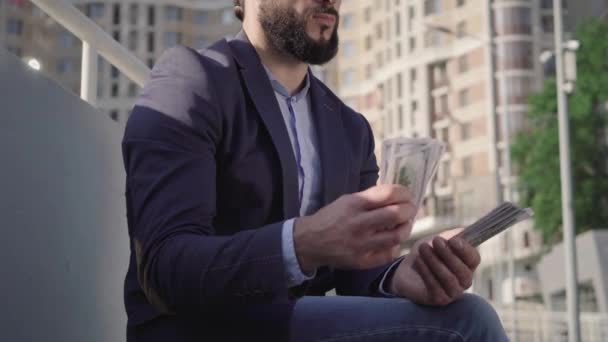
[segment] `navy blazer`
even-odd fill
[[[353,271],[322,268],[314,279],[296,288],[287,289],[281,235],[283,221],[298,216],[299,207],[296,163],[286,128],[272,87],[258,55],[242,31],[235,39],[219,41],[205,50],[197,51],[181,46],[166,51],[156,64],[128,121],[123,142],[123,153],[127,179],[126,197],[131,257],[125,284],[125,304],[128,317],[129,340],[187,341],[214,335],[217,324],[228,323],[236,328],[230,334],[266,334],[275,341],[287,335],[290,314],[298,297],[305,295],[321,295],[334,287],[339,295],[377,295],[376,284],[386,266],[364,271]],[[311,77],[311,96],[313,119],[318,137],[322,171],[322,202],[324,206],[344,194],[360,191],[376,184],[378,172],[371,129],[364,117],[346,106],[318,79]]]

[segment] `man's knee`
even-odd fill
[[[458,300],[451,304],[455,314],[464,315],[461,317],[467,317],[468,326],[467,333],[471,341],[508,341],[507,337],[499,317],[493,307],[484,299],[478,295],[470,294],[466,294]]]

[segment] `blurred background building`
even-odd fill
[[[165,49],[181,43],[196,48],[202,48],[223,37],[235,34],[240,28],[240,23],[234,16],[231,0],[147,0],[101,1],[71,0],[79,9],[150,67]],[[79,94],[82,44],[80,40],[49,17],[31,2],[23,0],[0,0],[0,44],[5,45],[7,50],[26,60],[36,59],[42,71],[76,94]],[[98,108],[107,113],[114,120],[125,123],[140,88],[129,80],[114,67],[100,57],[98,67]]]
[[[517,175],[512,169],[510,180],[505,169],[508,145],[505,140],[503,115],[509,119],[510,137],[526,127],[525,116],[528,106],[528,96],[542,87],[545,75],[539,57],[543,51],[553,50],[553,0],[358,0],[343,2],[340,27],[341,49],[337,58],[324,68],[323,74],[327,84],[348,104],[366,116],[371,123],[376,137],[377,153],[383,139],[399,136],[410,137],[432,137],[444,141],[448,147],[428,192],[414,230],[415,236],[463,226],[478,218],[505,200],[517,201],[517,194],[513,189]],[[508,272],[508,243],[506,234],[502,234],[480,246],[483,261],[474,284],[474,291],[497,303],[510,303],[513,299]],[[541,301],[541,291],[535,266],[542,253],[542,238],[529,221],[514,227],[515,295],[518,299]],[[592,16],[606,14],[606,1],[594,0],[580,1],[564,0],[566,38],[577,24]]]

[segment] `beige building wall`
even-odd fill
[[[372,124],[378,147],[383,139],[397,136],[414,137],[432,137],[448,143],[448,150],[441,160],[437,174],[430,187],[413,232],[418,236],[468,224],[507,199],[517,200],[517,193],[510,197],[508,186],[516,182],[516,174],[508,180],[504,167],[507,149],[503,125],[505,112],[509,119],[511,136],[525,126],[528,95],[541,87],[544,76],[538,55],[553,47],[552,0],[393,0],[359,1],[343,1],[340,35],[342,43],[353,44],[358,48],[354,54],[341,54],[325,71],[328,78],[339,79],[331,86],[344,100],[365,115]],[[474,288],[476,292],[499,302],[510,301],[510,292],[502,291],[508,286],[507,271],[506,235],[502,234],[482,245],[480,249],[484,262],[480,267]],[[540,236],[529,223],[514,227],[516,265],[516,295],[520,298],[536,298],[540,290],[534,266],[539,257],[542,243]],[[605,13],[606,3],[598,0],[582,2],[564,1],[566,30],[571,31],[577,24],[590,16]],[[354,25],[344,25],[346,16],[354,15],[357,21]],[[355,76],[348,76],[350,70],[355,70]]]

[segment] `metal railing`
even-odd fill
[[[75,7],[72,3],[66,0],[30,0],[48,15],[77,37],[83,42],[81,77],[81,90],[80,94],[82,99],[95,106],[97,101],[97,71],[98,53],[135,83],[142,87],[149,76],[150,69],[130,51],[115,40],[92,20]]]
[[[517,310],[514,314],[511,308],[494,307],[501,319],[508,335],[514,340],[515,334],[520,342],[564,342],[568,341],[568,320],[566,312],[558,312],[545,310],[540,308],[536,309],[523,309]],[[581,342],[603,342],[608,341],[608,314],[604,313],[597,313],[583,312],[580,315],[581,327]],[[517,323],[513,326],[513,317]]]

